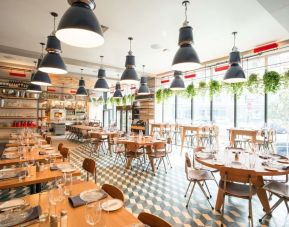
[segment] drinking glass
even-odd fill
[[[48,219],[49,213],[49,209],[48,192],[46,191],[44,191],[39,193],[39,199],[38,203],[41,208],[41,215],[39,217],[39,222],[46,222]]]
[[[35,164],[35,162],[34,158],[30,158],[32,159],[26,161],[26,164],[28,172],[28,176],[26,177],[31,177],[32,175],[32,168]]]
[[[256,154],[251,152],[250,154],[249,152],[249,167],[250,169],[254,169],[255,168],[256,160]]]
[[[57,188],[55,189],[50,190],[49,193],[48,197],[49,199],[49,204],[52,206],[54,206],[54,214],[57,215],[57,211],[56,209],[57,207],[61,208],[62,207],[56,205],[59,204],[64,200],[63,188],[61,186],[57,186]]]
[[[100,203],[98,202],[94,203],[92,203],[86,204],[85,211],[85,219],[87,224],[91,226],[96,226],[96,224],[100,222],[101,218],[101,210]]]

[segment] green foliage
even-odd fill
[[[127,103],[127,96],[123,96],[121,99],[121,103],[124,107]]]
[[[155,96],[155,98],[158,104],[159,103],[163,102],[163,90],[164,89],[160,88],[156,91]]]
[[[245,86],[245,82],[241,82],[239,83],[228,83],[224,85],[227,89],[228,92],[233,94],[237,96],[238,99],[242,94]]]
[[[185,90],[186,97],[190,98],[191,100],[195,95],[196,97],[197,92],[196,94],[196,90],[194,86],[193,81],[190,85],[189,84]]]
[[[211,80],[209,84],[210,98],[212,99],[214,95],[216,95],[220,93],[221,91],[222,86],[219,81],[215,80]]]
[[[163,91],[163,97],[164,101],[169,98],[173,95],[173,91],[169,88],[165,88]]]
[[[258,93],[259,91],[260,85],[260,81],[258,81],[258,75],[254,73],[252,73],[249,77],[247,82],[246,83],[247,88],[250,93]]]
[[[205,81],[201,81],[199,82],[198,93],[199,91],[198,95],[204,96],[206,94],[207,86],[206,82]]]
[[[97,100],[94,98],[96,105],[103,105],[104,104],[104,100],[102,96],[100,96]]]
[[[263,76],[264,92],[267,93],[276,93],[280,87],[280,78],[281,80],[280,74],[274,71],[266,71],[264,75]]]
[[[289,88],[289,70],[287,71],[282,75],[281,80],[283,81],[284,87],[285,88]]]
[[[117,106],[121,105],[122,101],[122,98],[113,98],[114,100],[114,104],[118,105]]]

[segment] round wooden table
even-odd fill
[[[262,165],[262,163],[266,162],[266,159],[261,158],[257,155],[255,155],[255,160],[256,160],[254,168],[250,168],[249,163],[249,153],[243,153],[240,158],[241,165],[236,165],[236,161],[234,160],[234,156],[233,151],[227,150],[223,152],[228,152],[227,156],[231,157],[226,160],[224,157],[225,155],[222,153],[216,155],[217,159],[218,160],[214,160],[214,158],[202,158],[198,157],[199,151],[195,155],[195,160],[201,164],[208,167],[222,171],[222,170],[227,169],[231,169],[238,170],[239,175],[233,175],[232,181],[240,182],[240,175],[245,174],[250,171],[254,171],[256,177],[252,177],[252,183],[256,189],[257,195],[262,205],[265,212],[268,213],[270,212],[270,207],[268,198],[266,192],[263,188],[264,184],[264,176],[274,176],[289,175],[289,168],[286,170],[268,170],[266,166]],[[224,195],[222,190],[219,188],[216,202],[215,209],[219,211],[223,204]],[[225,180],[222,178],[224,177],[221,173],[221,180]],[[288,160],[285,156],[282,160]],[[276,155],[276,162],[278,159]],[[278,160],[281,161],[281,159]]]

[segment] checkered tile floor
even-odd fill
[[[135,168],[131,170],[126,170],[123,163],[120,162],[114,165],[114,156],[105,155],[101,154],[100,157],[92,156],[97,161],[97,184],[107,183],[115,185],[122,189],[126,198],[125,207],[136,216],[142,211],[150,212],[163,218],[176,227],[183,226],[220,226],[220,213],[211,210],[200,189],[196,186],[188,209],[185,208],[187,200],[184,196],[188,183],[185,176],[184,167],[184,157],[180,154],[179,147],[175,147],[173,152],[170,157],[173,167],[168,169],[167,175],[162,166],[157,170],[155,177],[149,170],[148,172]],[[248,226],[248,205],[247,200],[245,200],[230,197],[226,199],[225,214],[225,226]],[[71,153],[71,162],[80,168],[84,158],[89,156],[89,152],[84,144],[64,141],[65,146],[70,147]],[[285,205],[281,204],[277,209],[271,219],[267,220],[262,226],[289,226],[289,219]],[[9,190],[1,191],[1,200],[10,198],[23,196],[29,192],[29,188],[20,188]],[[256,197],[253,202],[254,218],[255,226],[261,226],[257,220],[263,215],[262,208],[258,199]],[[208,184],[212,195],[211,203],[215,203],[217,187],[213,181]],[[82,179],[86,179],[86,173],[82,172]],[[54,144],[56,147],[59,141],[54,140]],[[271,202],[273,205],[274,199]]]

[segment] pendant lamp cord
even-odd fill
[[[145,77],[145,75],[144,71],[145,65],[142,65],[143,69],[143,77]]]
[[[190,2],[187,0],[185,1],[183,1],[182,4],[183,5],[185,6],[185,20],[183,24],[183,26],[187,26],[189,23],[187,19],[187,6]]]
[[[132,54],[131,47],[131,45],[133,38],[131,37],[128,38],[130,42],[130,47],[129,54]]]
[[[55,12],[51,12],[50,14],[52,15],[54,19],[53,24],[53,30],[52,35],[55,35],[56,30],[55,32],[56,22],[56,17],[59,15]]]
[[[81,67],[81,79],[83,79],[83,69]]]
[[[43,59],[43,55],[44,47],[45,43],[41,42],[40,45],[42,46],[41,49],[42,47],[41,54],[40,58]]]
[[[232,32],[232,33],[234,37],[234,44],[232,50],[235,51],[237,50],[236,43],[236,38],[237,32]]]
[[[100,68],[103,69],[103,57],[105,56],[100,56],[101,60]]]

